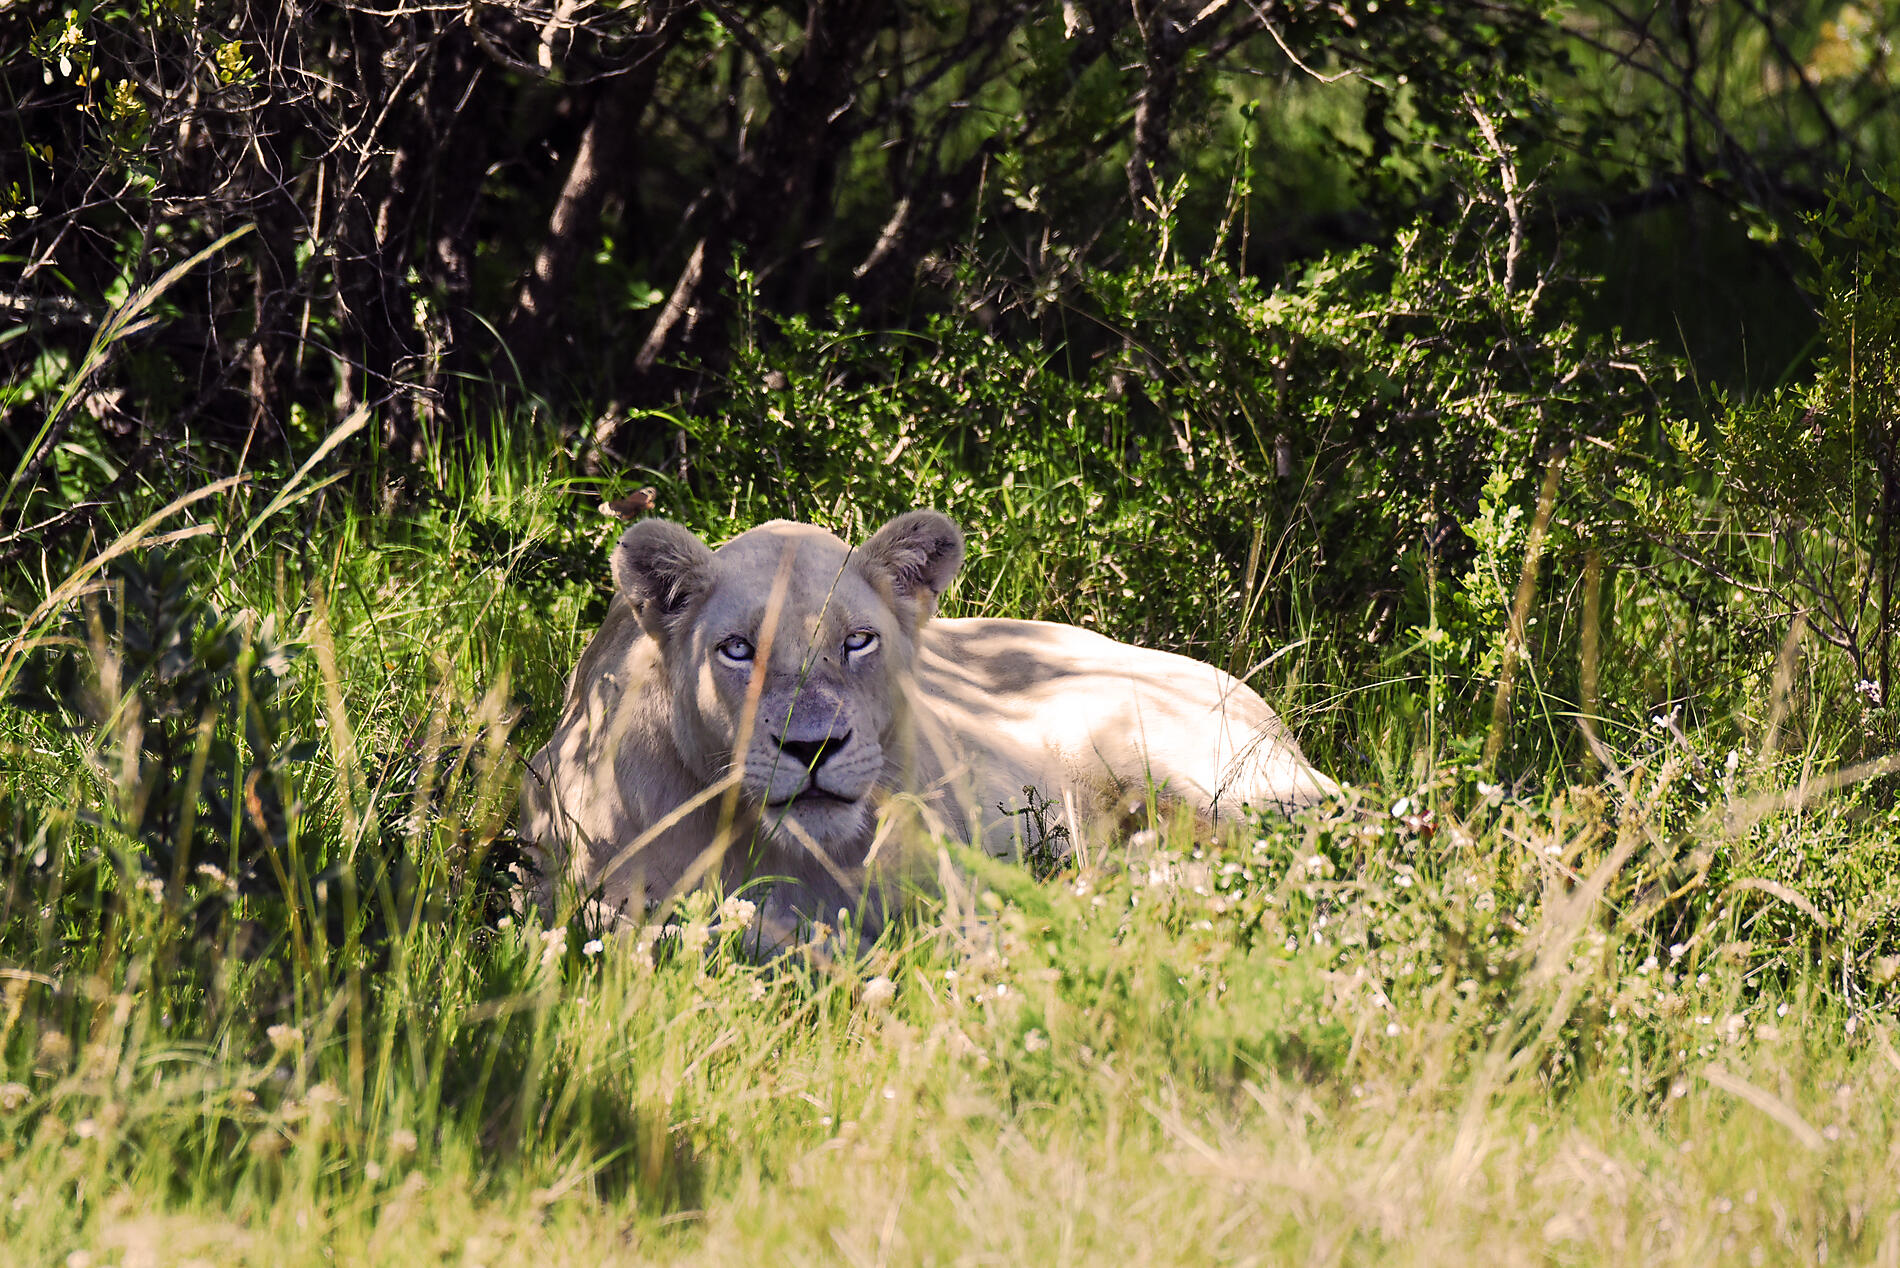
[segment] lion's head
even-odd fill
[[[963,560],[962,534],[951,520],[937,512],[915,511],[896,517],[855,550],[822,528],[782,521],[760,525],[714,550],[678,524],[649,520],[627,529],[612,554],[614,580],[658,650],[670,687],[670,724],[678,751],[709,785],[731,773],[765,831],[786,846],[846,847],[865,842],[875,792],[902,778],[906,687],[914,663],[916,635]]]

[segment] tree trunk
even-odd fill
[[[504,343],[518,367],[535,366],[547,355],[559,334],[562,305],[571,286],[576,265],[597,239],[603,203],[611,189],[623,184],[636,154],[639,122],[651,100],[660,67],[683,27],[679,5],[655,3],[629,66],[606,83],[578,145],[529,274],[521,283],[504,330]]]
[[[797,241],[786,243],[787,227],[805,224],[813,214],[812,200],[824,187],[823,174],[833,166],[853,135],[844,123],[858,99],[858,75],[864,56],[893,11],[876,0],[812,0],[801,51],[770,94],[774,106],[716,199],[709,199],[703,233],[643,345],[635,365],[648,374],[643,397],[663,396],[674,385],[662,362],[691,361],[715,367],[724,361],[731,314],[728,267],[735,254],[757,273],[768,273],[799,247]]]

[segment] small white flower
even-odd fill
[[[636,968],[642,971],[649,971],[656,967],[656,955],[655,948],[660,939],[670,935],[671,926],[646,925],[641,928],[635,940],[635,948],[634,961]]]
[[[961,1059],[969,1058],[987,1062],[987,1056],[962,1030],[951,1027],[945,1036],[947,1051],[954,1057]]]
[[[16,1110],[30,1098],[30,1090],[24,1085],[17,1082],[0,1083],[0,1110],[11,1111]]]
[[[582,955],[589,958],[600,955],[603,950],[603,941],[596,938],[585,943],[581,949]]]
[[[539,935],[542,946],[540,965],[545,968],[555,965],[565,957],[567,949],[567,929],[563,926],[545,931]]]
[[[1034,1054],[1042,1052],[1049,1048],[1050,1042],[1047,1036],[1039,1029],[1032,1029],[1024,1035],[1023,1042],[1024,1049],[1027,1053]]]
[[[392,1132],[389,1138],[390,1151],[398,1157],[405,1157],[415,1153],[419,1144],[417,1135],[409,1129],[399,1128]]]
[[[708,925],[702,922],[694,921],[681,927],[678,934],[683,952],[689,955],[701,952],[709,942],[711,931]]]
[[[889,1008],[895,1000],[896,988],[894,982],[888,976],[878,975],[866,981],[861,992],[861,1001],[868,1012],[880,1012]]]
[[[741,932],[751,927],[757,912],[756,904],[748,900],[733,895],[723,900],[718,909],[717,915],[721,930],[727,932]]]
[[[303,1041],[303,1033],[294,1027],[280,1023],[268,1026],[266,1034],[274,1050],[281,1052],[289,1052],[301,1048]]]

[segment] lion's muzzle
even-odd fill
[[[823,739],[811,740],[801,740],[780,736],[772,738],[781,753],[791,758],[815,776],[818,770],[834,754],[847,748],[853,736],[848,731],[841,736],[826,735]]]

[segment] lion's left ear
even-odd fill
[[[964,557],[963,533],[950,518],[936,511],[918,510],[898,515],[883,526],[858,550],[858,568],[874,585],[887,590],[901,609],[910,608],[924,618],[934,611],[937,600],[960,568]]]
[[[626,596],[645,631],[665,648],[682,616],[709,585],[713,557],[710,549],[688,529],[664,520],[644,520],[627,529],[613,550],[611,568],[617,588]]]

